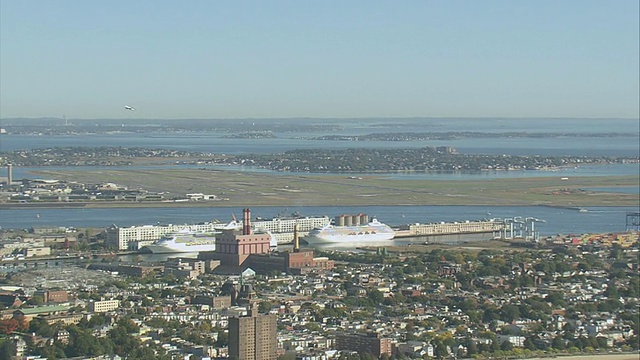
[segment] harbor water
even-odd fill
[[[368,206],[346,207],[318,206],[304,206],[300,207],[252,207],[252,215],[256,217],[269,218],[297,213],[303,216],[327,216],[332,217],[345,213],[350,214],[365,213],[391,226],[397,226],[415,223],[461,222],[495,218],[501,219],[521,217],[526,218],[530,217],[540,220],[536,226],[541,235],[621,232],[626,230],[626,215],[630,212],[640,212],[639,207],[605,207],[567,208],[540,206]],[[242,213],[242,207],[182,207],[178,208],[121,208],[115,209],[95,208],[31,209],[0,209],[0,228],[26,229],[36,227],[51,227],[56,226],[105,228],[113,224],[121,227],[163,224],[189,224],[212,221],[227,222]]]

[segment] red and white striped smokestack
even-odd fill
[[[247,209],[243,209],[243,235],[250,235],[251,233],[251,222],[250,218],[251,216],[251,212],[249,208],[245,208]]]

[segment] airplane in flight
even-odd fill
[[[135,108],[131,106],[125,105],[125,107],[124,105],[125,109],[132,111],[136,110],[135,109]]]

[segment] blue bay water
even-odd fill
[[[23,135],[4,135],[0,137],[0,151],[26,150],[38,148],[75,146],[93,147],[98,146],[146,147],[224,154],[277,153],[297,149],[330,148],[334,149],[355,148],[410,148],[430,146],[453,146],[462,154],[480,153],[485,154],[532,155],[563,156],[567,155],[582,156],[640,156],[639,140],[640,130],[637,120],[613,119],[606,120],[594,119],[403,119],[383,119],[372,121],[349,119],[343,121],[328,119],[321,123],[337,123],[345,128],[337,132],[321,132],[313,133],[295,132],[275,133],[278,139],[224,139],[225,133],[128,133],[51,136]],[[410,133],[439,132],[466,132],[488,133],[515,132],[562,134],[573,133],[621,133],[630,135],[612,138],[606,137],[499,138],[487,139],[477,138],[425,141],[329,141],[309,140],[304,138],[326,135],[356,135],[399,132]]]
[[[252,215],[268,218],[280,215],[288,215],[295,212],[305,216],[317,216],[326,215],[332,217],[345,213],[353,214],[363,212],[390,225],[396,226],[413,223],[426,223],[477,220],[492,218],[532,217],[545,221],[536,225],[542,235],[578,233],[599,233],[620,232],[626,230],[626,214],[630,212],[640,212],[640,207],[588,207],[586,212],[581,212],[577,209],[537,206],[379,206],[333,207],[305,206],[303,207],[252,207]],[[4,228],[22,228],[56,226],[79,227],[107,227],[114,223],[120,227],[139,225],[168,224],[188,224],[217,220],[225,222],[231,220],[233,213],[236,217],[243,212],[241,207],[182,207],[180,208],[147,208],[93,209],[76,208],[62,209],[32,209],[0,210],[0,226]]]
[[[630,137],[611,138],[597,137],[571,138],[514,138],[435,140],[415,141],[350,141],[328,140],[310,140],[282,137],[275,139],[233,139],[221,138],[220,134],[200,135],[181,135],[156,137],[139,134],[121,135],[41,136],[13,135],[2,135],[2,151],[26,150],[39,148],[62,147],[101,147],[108,146],[157,148],[232,155],[249,154],[280,153],[297,149],[316,149],[379,148],[383,149],[449,146],[456,148],[459,153],[464,154],[516,155],[571,156],[610,156],[631,157],[638,156],[638,138]]]

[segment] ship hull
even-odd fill
[[[215,234],[207,233],[198,233],[185,229],[185,230],[172,234],[167,235],[151,244],[148,245],[142,248],[143,251],[147,251],[153,253],[190,253],[208,251],[215,251]]]
[[[328,226],[321,229],[312,230],[308,235],[301,238],[310,244],[352,244],[383,242],[394,238],[395,232],[389,226],[375,221],[366,225],[358,226]]]
[[[386,241],[390,240],[394,238],[394,234],[377,234],[373,235],[346,235],[342,236],[322,237],[309,235],[301,239],[305,240],[308,244],[330,244],[341,243],[345,244],[352,243],[358,243],[377,242]]]
[[[188,253],[210,251],[215,251],[215,245],[192,245],[188,246],[186,245],[182,246],[170,245],[155,244],[150,244],[142,248],[152,253]]]

